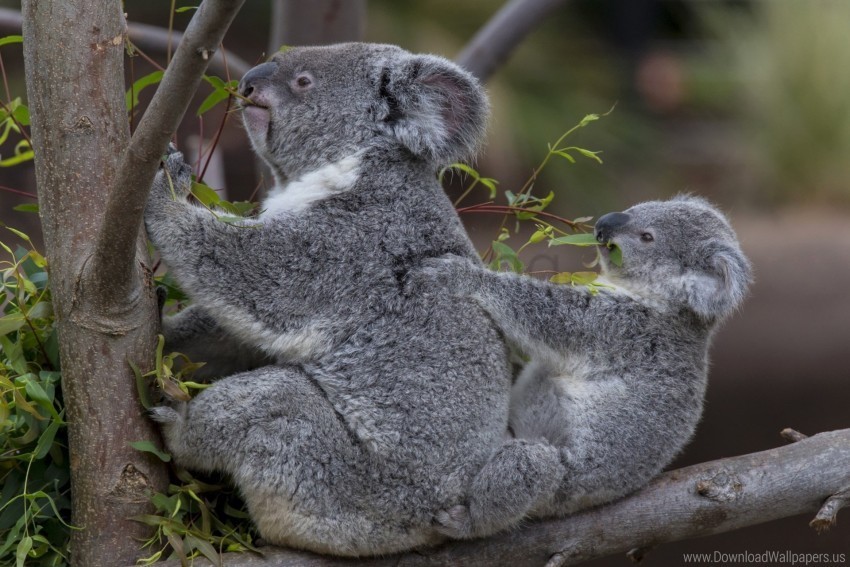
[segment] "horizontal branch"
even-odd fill
[[[456,62],[484,82],[488,80],[495,70],[506,61],[512,52],[533,30],[537,28],[550,13],[565,2],[565,0],[509,0],[470,41],[457,57]]]
[[[264,557],[246,554],[226,554],[224,564],[232,567],[305,567],[358,566],[365,567],[462,565],[488,567],[496,565],[543,565],[561,567],[608,555],[646,549],[663,543],[720,533],[799,514],[817,514],[819,528],[834,522],[837,511],[847,502],[850,485],[850,428],[811,436],[790,445],[757,453],[699,464],[665,473],[642,490],[618,502],[561,519],[531,522],[519,529],[481,540],[448,543],[439,547],[380,559],[345,560],[285,549],[264,548]],[[157,562],[156,567],[179,567],[179,561]],[[195,559],[195,566],[207,566],[209,562]]]
[[[161,27],[138,23],[128,23],[128,36],[131,42],[145,52],[154,52],[167,53],[169,42],[176,46],[182,39],[183,33],[175,30],[171,32],[170,37],[167,29]],[[231,52],[221,49],[214,54],[209,63],[209,68],[215,73],[223,77],[228,73],[235,78],[243,75],[250,69],[251,65]],[[20,32],[22,24],[22,17],[20,12],[14,9],[0,8],[0,32],[5,33]]]
[[[185,113],[213,55],[217,51],[226,31],[245,0],[205,0],[196,11],[167,69],[122,158],[115,184],[108,197],[104,219],[99,231],[89,272],[94,286],[92,293],[121,300],[130,295],[133,288],[136,244],[148,194],[162,154]],[[116,275],[114,281],[99,276],[105,272]]]

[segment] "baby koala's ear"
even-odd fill
[[[400,59],[385,60],[379,67],[378,94],[375,116],[382,129],[418,157],[443,165],[473,157],[479,148],[485,131],[489,106],[485,92],[476,78],[450,61],[437,56],[404,54]]]
[[[720,321],[738,308],[745,297],[749,286],[752,281],[752,271],[751,264],[738,247],[723,242],[711,241],[704,246],[703,255],[706,262],[702,269],[683,275],[685,299],[693,311],[703,319],[709,321]]]

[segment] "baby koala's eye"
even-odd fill
[[[647,232],[643,232],[640,237],[641,241],[646,242],[650,242],[654,241],[654,237],[651,233]]]
[[[303,72],[298,74],[295,78],[293,82],[294,86],[299,90],[307,90],[313,86],[313,78],[309,73]]]

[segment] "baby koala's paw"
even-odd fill
[[[412,293],[445,293],[463,295],[471,293],[474,287],[473,280],[477,270],[483,269],[466,258],[452,254],[447,254],[442,256],[423,259],[420,264],[409,271],[406,284],[407,290]]]
[[[436,514],[433,521],[434,527],[438,532],[453,539],[467,539],[472,537],[472,521],[468,506],[463,505],[456,505],[448,509],[440,511]]]

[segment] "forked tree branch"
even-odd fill
[[[520,529],[481,540],[449,543],[438,548],[378,559],[344,560],[284,549],[266,548],[265,557],[246,554],[226,554],[224,564],[233,567],[324,567],[339,566],[380,567],[398,566],[409,567],[458,565],[489,567],[503,565],[533,565],[561,567],[612,554],[628,552],[638,558],[654,545],[683,539],[716,534],[799,514],[817,514],[812,526],[820,529],[834,523],[839,509],[850,503],[850,429],[817,434],[786,446],[757,453],[699,464],[665,473],[637,493],[618,502],[561,519],[529,523]],[[170,561],[155,564],[159,567],[178,567],[180,562]],[[197,567],[209,565],[206,561],[194,560]]]
[[[204,0],[191,20],[170,64],[167,69],[121,160],[116,183],[108,197],[104,219],[99,231],[88,273],[93,286],[92,293],[117,298],[131,297],[135,280],[136,245],[148,194],[162,154],[186,111],[190,102],[213,55],[217,51],[226,31],[245,0]],[[97,276],[106,271],[120,276],[112,281]]]
[[[485,83],[496,69],[504,63],[516,47],[524,40],[526,36],[539,26],[550,13],[565,2],[565,0],[509,0],[470,41],[456,58],[456,62],[465,68]]]

